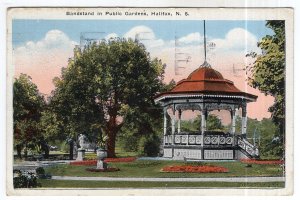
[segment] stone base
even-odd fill
[[[96,169],[107,169],[108,168],[107,163],[101,160],[99,160],[97,161],[97,165]]]
[[[77,154],[77,159],[75,160],[79,161],[83,161],[85,157],[85,150],[83,149],[78,149]]]

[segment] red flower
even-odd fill
[[[196,166],[183,165],[179,166],[167,166],[162,169],[162,171],[167,172],[181,172],[198,173],[223,173],[228,172],[228,169],[223,167],[217,166],[213,166],[209,165],[205,166]]]
[[[136,160],[136,157],[126,157],[124,158],[106,158],[105,161],[108,162],[132,162]]]
[[[96,165],[97,163],[97,161],[95,160],[87,160],[83,161],[76,161],[70,162],[70,165],[74,165],[78,166],[82,165],[86,166],[87,164],[87,166]]]
[[[279,164],[284,164],[284,161],[282,160],[263,160],[247,159],[241,159],[240,162],[248,164],[268,164],[272,165],[272,164],[274,165],[276,164],[281,165]]]

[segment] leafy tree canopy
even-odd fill
[[[250,68],[252,72],[252,77],[249,78],[249,84],[254,87],[267,94],[272,95],[275,99],[275,103],[268,109],[272,114],[272,118],[275,124],[279,125],[280,130],[283,132],[284,125],[285,121],[285,22],[272,20],[266,22],[266,26],[274,31],[274,35],[267,35],[258,43],[258,47],[262,49],[262,54],[257,54],[253,52],[246,56],[252,56],[255,60],[254,64]]]
[[[40,134],[38,125],[43,107],[45,104],[43,97],[40,95],[36,85],[32,81],[30,76],[22,74],[17,78],[16,77],[13,86],[13,109],[14,131],[14,144],[16,145],[19,157],[21,157],[21,149],[24,147],[28,147],[32,146],[32,149],[38,143],[42,136]]]
[[[115,143],[117,134],[125,122],[135,121],[146,127],[147,117],[160,114],[154,105],[153,98],[157,92],[161,91],[164,70],[164,66],[159,59],[151,59],[149,54],[143,45],[137,41],[122,39],[114,39],[116,40],[103,41],[97,44],[96,43],[82,50],[75,49],[76,56],[70,60],[67,68],[63,70],[61,77],[54,80],[56,87],[52,98],[51,103],[65,126],[66,132],[72,137],[76,136],[80,133],[99,135],[104,134],[108,136],[107,146],[109,158],[115,156]]]

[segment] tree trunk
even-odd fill
[[[19,143],[17,146],[16,144],[17,156],[18,158],[22,159],[22,153],[21,155],[22,147]]]
[[[72,160],[73,160],[73,153],[74,143],[72,140],[69,144],[70,146],[69,159]]]
[[[24,158],[27,159],[28,155],[27,145],[25,143],[24,154]]]
[[[46,159],[50,158],[49,157],[49,147],[46,143],[46,145],[44,145],[44,154],[45,152],[44,157]]]
[[[107,149],[107,154],[109,158],[113,158],[116,157],[115,150],[116,134],[113,130],[109,130],[108,134]]]
[[[113,110],[110,115],[110,118],[107,124],[107,133],[108,137],[107,146],[107,154],[109,158],[113,158],[116,157],[115,150],[116,135],[118,130],[118,127],[116,119],[117,117],[117,112],[114,110]]]

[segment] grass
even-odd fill
[[[115,150],[116,152],[116,156],[119,157],[135,157],[139,156],[137,152],[133,152],[125,151],[121,148],[122,147],[116,146]]]
[[[56,176],[101,177],[158,177],[162,178],[173,177],[184,178],[203,177],[207,178],[212,177],[230,177],[265,176],[282,176],[283,172],[280,165],[262,165],[252,164],[250,168],[245,164],[238,161],[234,162],[228,162],[224,161],[216,162],[194,162],[172,161],[155,161],[137,160],[137,161],[125,163],[109,163],[109,167],[116,167],[121,170],[117,172],[108,172],[104,173],[98,172],[89,172],[85,169],[92,166],[77,166],[65,165],[63,164],[45,168],[46,173]],[[38,179],[43,188],[283,188],[286,184],[283,182],[245,183],[229,182],[163,182],[115,181],[83,181],[60,180]],[[183,164],[194,165],[209,165],[222,166],[229,169],[229,173],[171,173],[161,172],[161,169],[166,166],[175,165],[185,165]],[[139,156],[134,152],[123,152],[120,148],[116,148],[117,157],[126,157]],[[86,152],[86,158],[91,159],[96,159],[96,154],[92,152]],[[17,163],[19,160],[15,160]]]
[[[115,148],[116,154],[116,156],[119,157],[137,157],[138,155],[138,153],[136,152],[128,152],[123,150],[119,147],[117,147]],[[86,152],[85,157],[87,159],[96,159],[97,157],[96,153],[92,152]]]
[[[125,181],[120,182],[90,181],[79,181],[57,180],[53,180],[41,179],[39,181],[43,188],[170,188],[174,187],[178,188],[182,187],[189,188],[187,187],[198,188],[222,188],[226,187],[241,188],[282,188],[285,186],[284,182],[280,182],[260,183],[262,182],[254,183],[248,183],[226,182],[137,182],[139,181],[133,182],[129,182]]]
[[[58,165],[51,167],[45,169],[47,174],[48,173],[55,176],[65,176],[100,177],[158,177],[162,178],[167,177],[192,177],[236,177],[259,176],[282,176],[283,173],[280,165],[264,165],[252,164],[251,167],[247,167],[247,164],[244,164],[238,161],[234,162],[212,162],[208,163],[198,162],[188,162],[186,163],[182,161],[147,161],[137,160],[137,161],[125,163],[109,163],[109,167],[115,167],[120,169],[120,171],[114,172],[98,173],[100,172],[89,172],[85,169],[92,166],[80,166],[62,165]],[[229,173],[195,173],[161,172],[161,169],[166,166],[175,165],[185,165],[183,164],[194,165],[210,165],[221,166],[225,167],[229,169]]]

